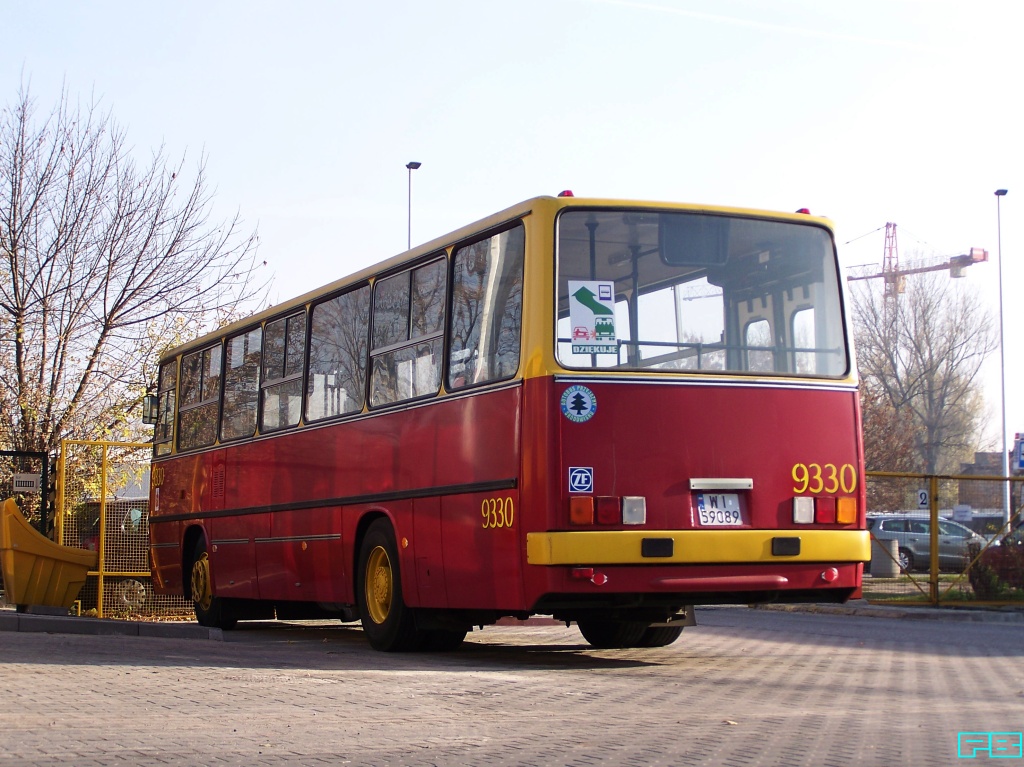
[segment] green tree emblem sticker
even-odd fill
[[[575,423],[581,423],[590,420],[596,412],[597,405],[596,396],[588,387],[581,385],[574,385],[567,388],[561,398],[561,410],[564,416]]]

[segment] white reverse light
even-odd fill
[[[793,498],[793,520],[794,524],[811,524],[814,522],[815,510],[814,498],[806,496],[799,496]]]
[[[626,525],[641,525],[646,523],[646,502],[645,497],[622,496],[622,523]]]

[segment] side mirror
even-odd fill
[[[145,425],[155,425],[158,420],[158,398],[156,394],[148,394],[144,397],[143,404],[143,413],[142,420]]]

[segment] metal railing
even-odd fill
[[[1009,605],[1024,606],[1024,515],[1020,498],[1024,488],[1024,477],[977,475],[932,475],[915,473],[867,472],[869,525],[872,537],[872,561],[865,568],[863,595],[872,603],[897,603],[936,606],[986,606]],[[1010,509],[1004,506],[1003,488],[1010,483]]]

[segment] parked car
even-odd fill
[[[898,557],[901,570],[908,572],[917,569],[928,569],[930,565],[930,545],[931,519],[926,516],[911,514],[880,514],[868,516],[867,525],[873,537],[878,541],[894,540],[898,541]],[[940,569],[962,571],[969,562],[970,546],[984,547],[986,539],[960,523],[945,519],[938,519],[938,563]]]

